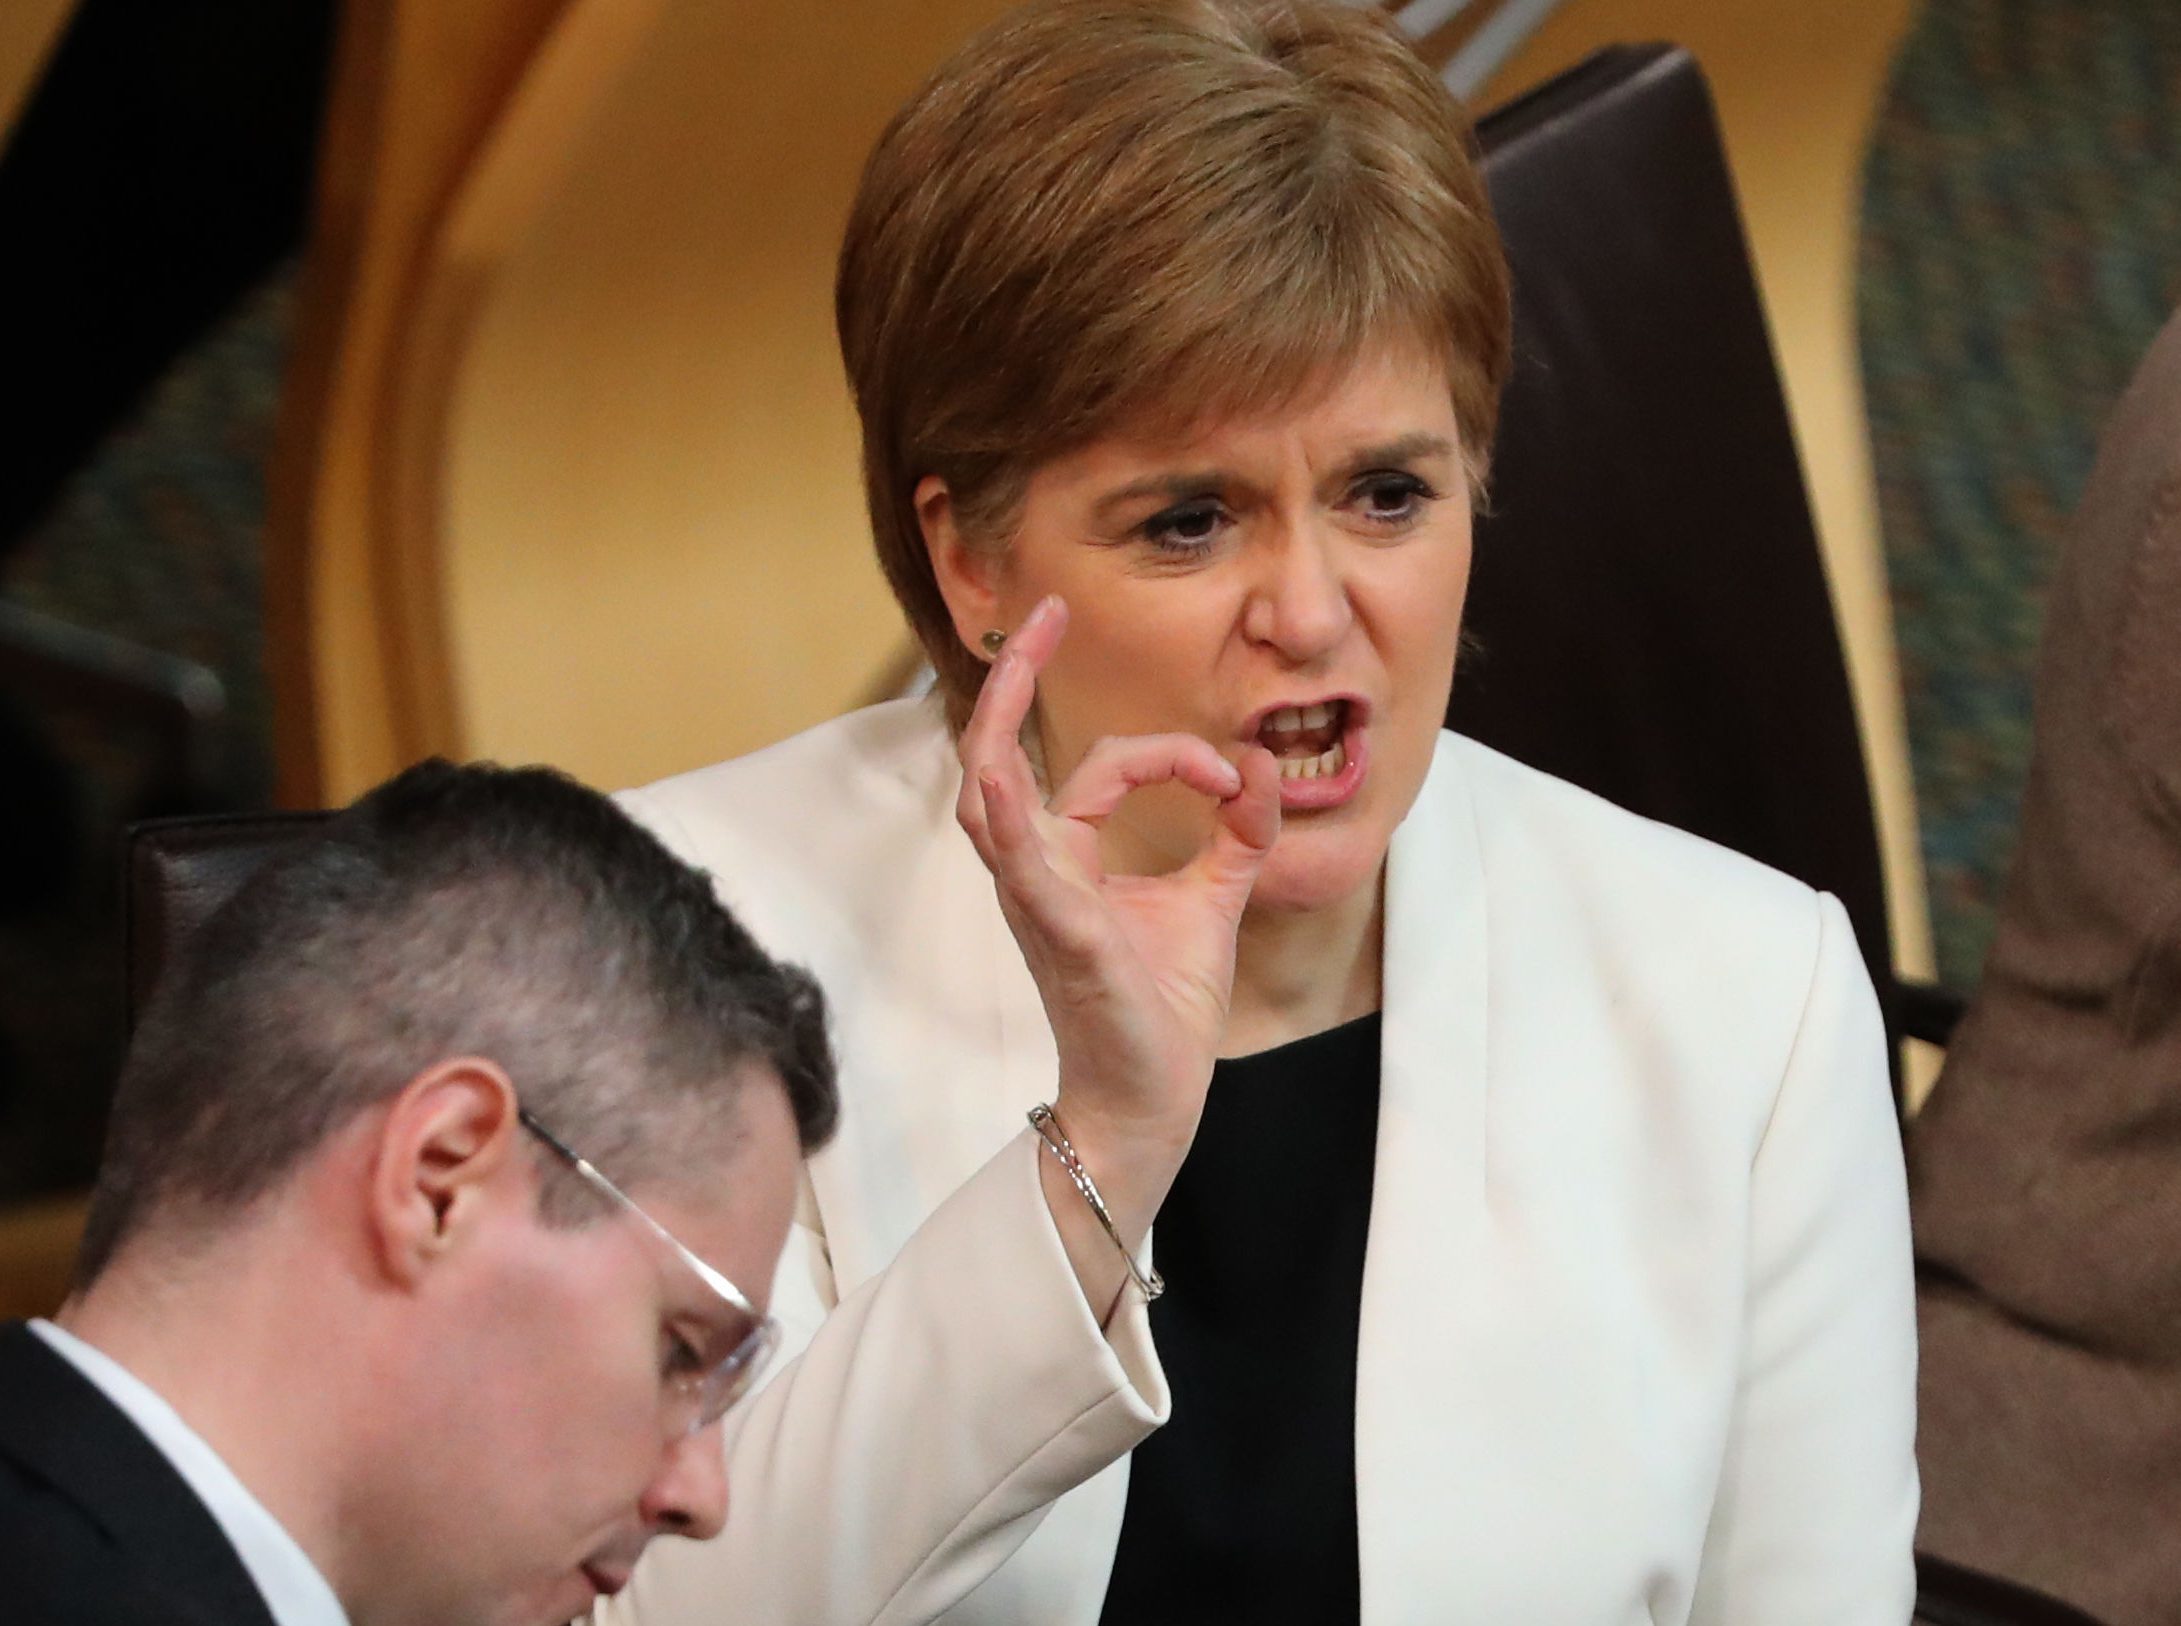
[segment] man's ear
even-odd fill
[[[436,1063],[412,1079],[394,1098],[378,1133],[369,1184],[370,1223],[384,1269],[404,1285],[413,1285],[437,1261],[463,1244],[475,1230],[495,1190],[506,1190],[505,1174],[522,1134],[517,1096],[505,1072],[489,1060],[466,1056]]]
[[[949,488],[939,476],[929,475],[920,480],[913,495],[913,504],[933,572],[957,635],[964,647],[981,659],[990,659],[981,642],[988,629],[1008,630],[1009,624],[1000,606],[1000,579],[1006,555],[973,547],[962,537]]]

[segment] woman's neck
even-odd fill
[[[1379,878],[1338,904],[1311,911],[1247,910],[1240,925],[1233,991],[1222,1056],[1251,1055],[1377,1011],[1381,1004],[1383,867]]]

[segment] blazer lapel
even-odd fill
[[[1473,1281],[1487,1217],[1486,1065],[1487,955],[1486,891],[1475,815],[1450,736],[1442,736],[1434,766],[1391,846],[1386,883],[1380,1116],[1359,1331],[1356,1460],[1363,1621],[1373,1626],[1432,1619],[1432,1601],[1463,1596],[1457,1507],[1431,1487],[1443,1484],[1465,1433],[1457,1358],[1465,1281]]]
[[[0,1453],[71,1501],[113,1542],[117,1561],[143,1578],[147,1592],[235,1626],[274,1626],[265,1602],[211,1512],[151,1442],[96,1386],[22,1323],[0,1327]]]

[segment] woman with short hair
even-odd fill
[[[731,1620],[1603,1622],[1852,1625],[1906,1620],[1911,1603],[1913,1319],[1900,1163],[1876,1004],[1838,902],[1441,731],[1509,334],[1507,277],[1461,111],[1381,15],[1322,0],[1056,0],[1003,19],[932,74],[879,140],[848,223],[836,299],[880,558],[937,673],[937,698],[879,706],[630,798],[776,952],[814,968],[839,1010],[842,1131],[810,1164],[801,1227],[776,1294],[801,1353],[733,1426],[734,1513],[721,1543],[664,1555],[638,1574],[633,1617],[655,1626]]]

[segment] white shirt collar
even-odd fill
[[[49,1320],[31,1320],[31,1329],[93,1384],[137,1426],[208,1508],[263,1597],[277,1626],[349,1626],[345,1611],[328,1583],[296,1541],[249,1491],[213,1449],[155,1391],[107,1355]]]

